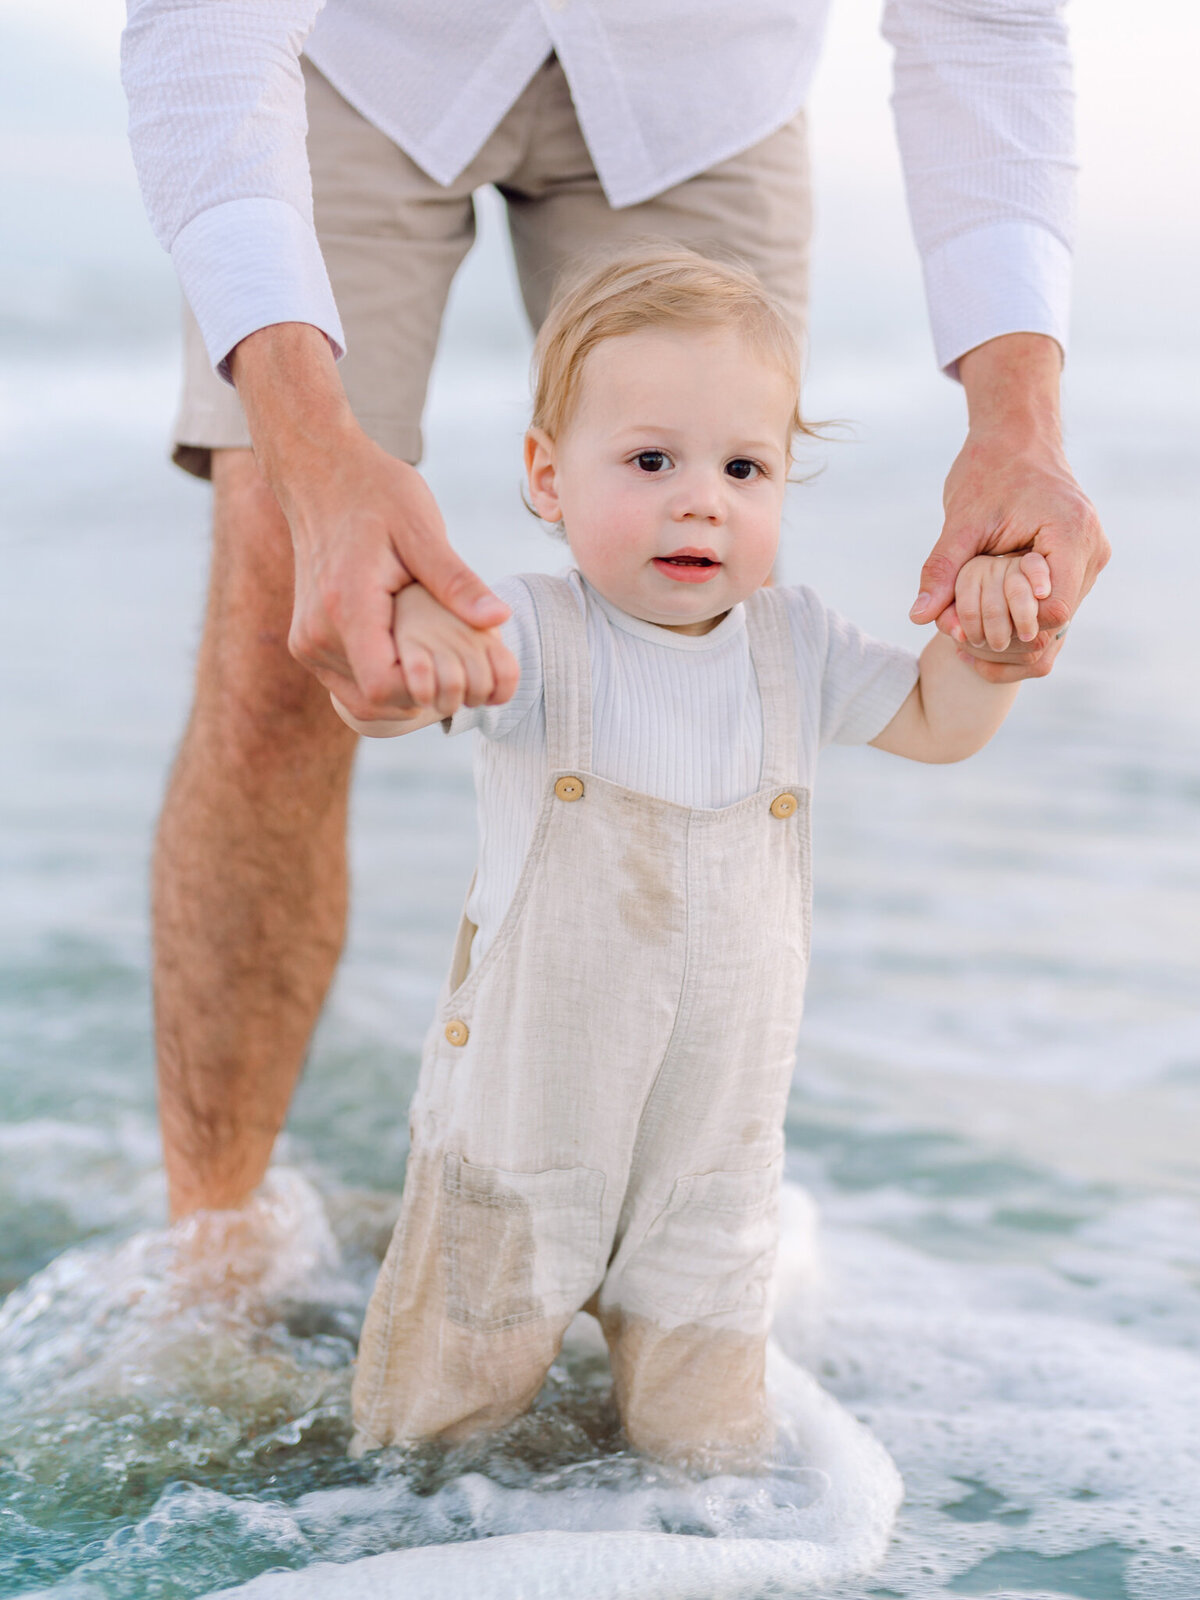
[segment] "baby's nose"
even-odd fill
[[[719,480],[706,477],[683,485],[676,501],[675,514],[676,520],[703,520],[714,523],[725,521],[725,498]]]

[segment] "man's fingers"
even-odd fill
[[[451,549],[439,508],[425,480],[415,468],[389,460],[389,466],[400,474],[404,489],[402,514],[389,519],[393,548],[406,576],[420,584],[446,610],[473,628],[482,629],[498,626],[508,619],[511,611]]]
[[[1039,644],[1024,647],[1023,660],[996,661],[977,658],[964,648],[958,653],[985,680],[992,683],[1011,683],[1048,676],[1063,642],[1043,633],[1038,635]]]
[[[910,618],[914,623],[924,624],[934,620],[954,598],[955,579],[962,561],[956,561],[938,548],[928,557],[922,568],[919,593],[910,610]]]
[[[1043,551],[1052,581],[1052,591],[1048,597],[1039,599],[1038,621],[1041,627],[1054,633],[1070,621],[1085,592],[1084,586],[1088,567],[1087,552],[1074,543],[1065,543],[1060,546]]]
[[[971,557],[979,552],[981,542],[976,536],[957,529],[945,528],[922,568],[919,594],[910,611],[910,619],[918,624],[934,621],[955,598],[955,585],[959,571]]]
[[[958,615],[956,603],[952,602],[936,619],[936,626],[938,631],[960,642],[962,638],[961,621]]]
[[[1046,560],[1052,580],[1052,591],[1048,598],[1040,597],[1039,622],[1043,628],[1056,632],[1069,622],[1110,557],[1111,549],[1094,506],[1079,492],[1075,518],[1041,529],[1035,541],[1037,550]]]
[[[439,540],[423,550],[411,560],[406,562],[415,579],[451,613],[475,628],[484,629],[499,626],[510,617],[510,610],[455,553],[445,540]]]
[[[337,694],[330,692],[330,702],[335,712],[342,721],[355,732],[361,732],[362,724],[353,715]]]
[[[360,698],[374,715],[384,715],[396,709],[409,709],[413,703],[424,704],[428,702],[413,700],[399,656],[392,626],[395,597],[380,586],[367,588],[359,587],[355,593],[344,595],[342,604],[344,645],[348,671],[357,687]]]
[[[1033,543],[1048,562],[1053,582],[1052,594],[1041,602],[1040,619],[1043,627],[1056,631],[1069,622],[1111,556],[1111,548],[1095,508],[1072,481],[1073,499],[1068,511],[1058,518],[1040,527]]]
[[[1021,682],[1032,676],[1040,676],[1045,674],[1025,666],[1000,663],[977,659],[965,650],[959,650],[959,657],[982,678],[989,683],[998,684]]]
[[[302,602],[298,597],[288,636],[288,650],[295,660],[316,676],[328,689],[334,687],[328,680],[329,675],[345,677],[349,669],[335,631],[322,612]]]
[[[1008,646],[1002,651],[993,650],[986,642],[978,646],[973,646],[964,639],[954,641],[975,660],[1016,667],[1030,665],[1039,659],[1046,650],[1047,642],[1054,636],[1040,630],[1032,641],[1023,641],[1015,636],[1011,637]]]
[[[414,705],[401,669],[398,686],[390,697],[388,708],[382,711],[362,694],[357,683],[344,672],[333,667],[303,663],[317,680],[356,721],[386,720],[396,714],[411,711]]]

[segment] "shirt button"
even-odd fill
[[[565,776],[556,781],[555,788],[555,794],[561,800],[571,802],[582,798],[584,793],[584,784],[580,778],[573,776]]]
[[[798,801],[795,795],[789,792],[782,792],[772,801],[769,809],[773,816],[780,819],[786,819],[793,815],[798,808]]]
[[[469,1030],[465,1022],[459,1019],[454,1019],[447,1023],[444,1030],[445,1037],[452,1046],[464,1046],[469,1036]]]

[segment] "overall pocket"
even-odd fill
[[[571,1316],[589,1297],[602,1277],[601,1209],[605,1182],[602,1172],[582,1167],[523,1172],[476,1165],[448,1152],[443,1162],[441,1242],[446,1278],[447,1315],[457,1324],[477,1331],[494,1331],[543,1317]]]
[[[741,1311],[761,1311],[767,1302],[778,1242],[778,1202],[782,1163],[773,1163],[769,1168],[688,1175],[676,1180],[666,1207],[649,1230],[632,1273],[638,1300],[680,1317],[699,1318]]]

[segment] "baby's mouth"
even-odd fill
[[[666,556],[653,559],[653,564],[657,570],[677,581],[692,582],[704,582],[716,575],[722,565],[710,552],[690,549],[683,549]]]

